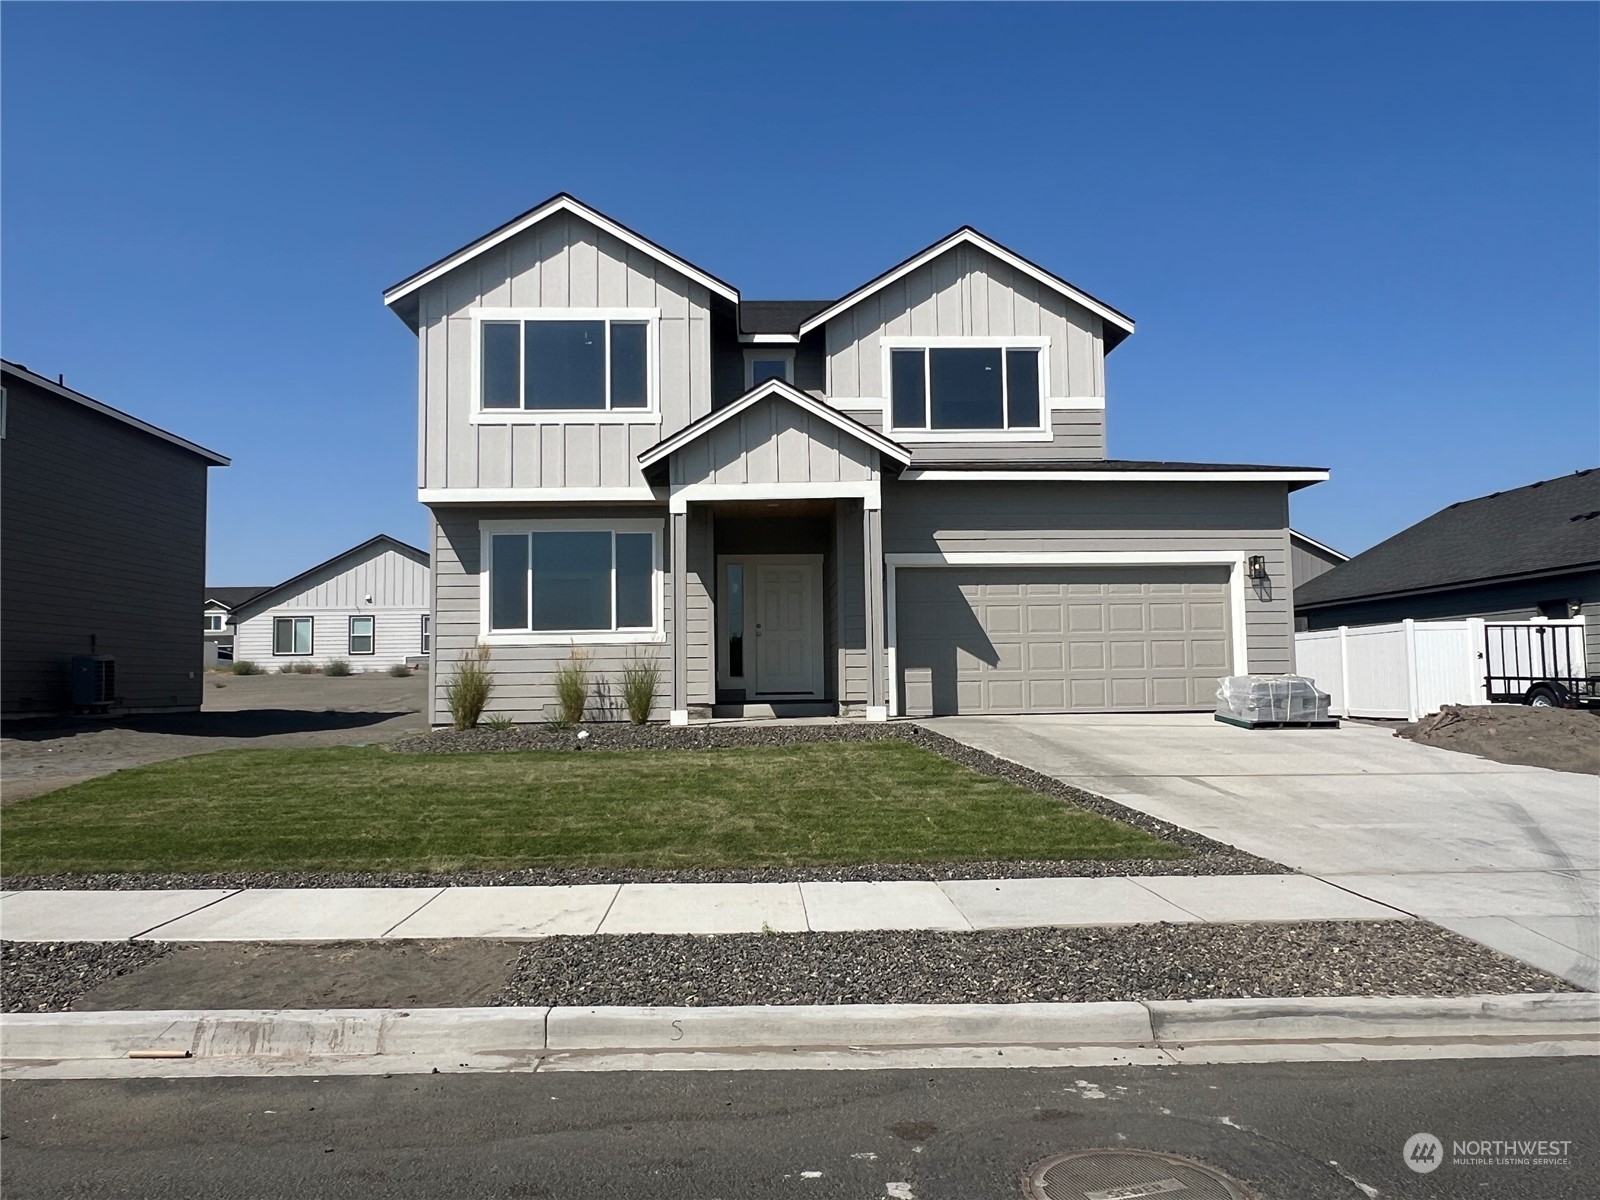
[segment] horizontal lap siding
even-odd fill
[[[203,625],[207,467],[196,455],[8,375],[6,438],[0,442],[0,508],[4,511],[3,612],[0,616],[0,656],[3,660],[3,708],[6,713],[58,711],[68,706],[68,659],[77,654],[97,653],[116,657],[116,703],[125,709],[198,708],[202,701]]]
[[[1282,484],[1030,483],[958,483],[886,483],[884,490],[885,553],[1036,552],[1153,552],[1214,551],[1264,556],[1269,579],[1246,587],[1246,647],[1252,673],[1282,673],[1294,669],[1286,491]]]
[[[270,671],[291,663],[310,662],[320,666],[337,659],[347,660],[355,671],[379,671],[421,655],[421,618],[429,611],[424,604],[405,607],[350,609],[318,609],[299,604],[277,606],[243,620],[236,628],[234,651],[236,661],[250,661]],[[276,617],[310,617],[313,621],[313,650],[307,655],[278,655],[273,652],[273,622]],[[353,654],[349,648],[349,623],[352,615],[374,616],[374,654]]]
[[[592,677],[606,681],[610,705],[590,714],[605,719],[625,719],[619,696],[621,670],[635,658],[655,659],[663,671],[654,716],[664,719],[670,698],[670,639],[675,628],[670,581],[669,539],[665,508],[561,507],[542,505],[538,509],[497,507],[435,509],[434,562],[435,603],[432,724],[450,723],[446,689],[462,656],[472,651],[481,633],[479,521],[531,518],[597,520],[659,518],[664,563],[662,605],[668,641],[642,644],[587,645]],[[494,645],[490,660],[496,685],[487,710],[522,722],[544,722],[554,713],[554,670],[570,659],[569,645],[526,646]],[[703,561],[695,566],[694,556],[704,559],[702,523],[690,522],[691,571],[689,605],[691,702],[709,702],[709,571]]]
[[[1049,397],[1082,399],[1105,396],[1103,330],[1099,317],[978,248],[964,244],[954,248],[829,321],[825,329],[826,386],[830,402],[863,420],[863,411],[877,410],[873,425],[881,425],[884,387],[881,338],[888,336],[1041,336],[1050,338],[1050,375],[1045,389]],[[1019,444],[1018,457],[1104,457],[1104,410],[1094,409],[1059,413],[1052,421],[1053,441]],[[993,443],[973,443],[988,458],[997,450]],[[942,448],[942,457],[951,458],[950,448]],[[855,401],[876,400],[874,407]]]
[[[420,297],[421,486],[426,488],[645,487],[635,455],[711,410],[710,297],[705,288],[571,214],[560,214],[465,263],[423,290]],[[478,398],[472,394],[472,309],[482,307],[549,308],[660,308],[658,362],[661,418],[628,423],[587,419],[581,414],[562,414],[540,424],[471,424]]]

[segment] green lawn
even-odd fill
[[[926,861],[1183,857],[1187,852],[1132,828],[972,771],[919,747],[892,741],[690,752],[549,752],[398,756],[376,747],[222,752],[132,769],[15,804],[0,814],[0,869],[7,875],[107,872],[201,872],[261,869],[393,871],[572,866],[667,868]]]

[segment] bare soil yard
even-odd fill
[[[203,712],[108,719],[46,718],[7,722],[0,730],[0,803],[10,803],[130,767],[226,749],[306,748],[386,742],[401,735],[425,730],[426,673],[403,679],[376,672],[342,677],[276,674],[253,676],[207,673]]]
[[[1460,706],[1448,705],[1436,714],[1398,728],[1395,735],[1429,746],[1467,753],[1498,762],[1539,767],[1577,773],[1600,774],[1600,711],[1529,707],[1517,705]]]

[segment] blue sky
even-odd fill
[[[1453,500],[1593,465],[1600,459],[1600,9],[1593,5],[916,6],[118,5],[3,4],[2,353],[234,458],[212,475],[210,583],[273,583],[379,531],[421,542],[426,521],[415,499],[415,339],[380,303],[382,288],[555,192],[566,189],[758,298],[836,296],[967,222],[1136,317],[1140,330],[1108,359],[1110,451],[1116,457],[1330,465],[1334,480],[1294,495],[1295,525],[1355,552]]]

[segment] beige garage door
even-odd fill
[[[898,667],[907,715],[1080,711],[1210,709],[1215,703],[1216,678],[1231,672],[1228,571],[1225,567],[1139,568],[903,568],[897,572]]]

